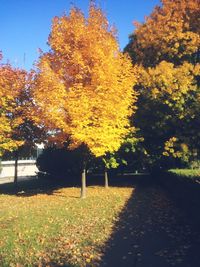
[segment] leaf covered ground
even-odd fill
[[[95,266],[95,262],[100,260],[104,243],[108,240],[112,232],[113,226],[118,219],[118,215],[123,208],[133,192],[134,188],[121,188],[113,187],[107,190],[101,187],[89,187],[87,190],[88,197],[82,201],[79,197],[80,193],[80,188],[62,188],[51,192],[34,194],[26,196],[23,191],[16,194],[0,194],[0,201],[1,205],[0,214],[0,266],[4,267],[9,266],[39,266]]]

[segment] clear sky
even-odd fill
[[[73,4],[81,9],[87,15],[89,0],[10,0],[0,0],[0,8],[1,12],[0,21],[0,51],[3,51],[4,62],[9,61],[14,67],[23,67],[28,70],[33,66],[39,55],[38,50],[39,48],[44,51],[48,51],[47,41],[50,31],[52,18],[55,16],[60,16],[65,12],[68,14],[71,4]],[[96,3],[100,5],[103,10],[106,14],[111,25],[114,24],[118,30],[118,36],[121,49],[123,49],[128,42],[128,36],[134,29],[132,22],[136,20],[140,22],[144,22],[144,17],[151,13],[155,5],[161,4],[159,0],[126,0],[122,1],[118,0],[97,0]]]

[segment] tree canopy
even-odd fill
[[[152,157],[159,159],[165,156],[182,157],[186,150],[192,153],[193,150],[200,149],[199,144],[199,129],[200,121],[199,117],[200,103],[200,89],[199,85],[200,71],[199,57],[200,45],[199,19],[200,9],[199,0],[182,1],[176,0],[163,0],[161,6],[156,7],[151,15],[147,17],[143,24],[136,23],[136,29],[130,38],[130,42],[125,49],[130,55],[134,64],[138,65],[138,81],[135,87],[139,94],[138,105],[138,109],[133,119],[136,127],[140,128],[140,132],[144,139],[145,148]]]
[[[33,89],[34,98],[39,108],[38,116],[40,121],[54,131],[57,142],[62,143],[70,139],[72,149],[84,143],[95,156],[100,156],[118,149],[129,129],[129,118],[135,109],[136,94],[133,89],[135,81],[135,71],[128,56],[120,52],[114,29],[110,27],[106,18],[100,9],[91,4],[89,10],[89,14],[86,19],[83,14],[78,8],[72,8],[69,15],[54,18],[51,33],[49,37],[49,43],[51,50],[47,53],[43,53],[38,64],[38,72],[36,76],[34,90]]]

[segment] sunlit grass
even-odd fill
[[[193,179],[200,179],[200,169],[172,169],[168,171],[170,172],[168,173],[172,173],[174,175],[181,177]]]
[[[89,187],[87,190],[87,198],[83,200],[79,198],[80,193],[80,189],[76,188],[63,188],[55,191],[51,194],[37,194],[29,197],[23,196],[23,192],[17,196],[15,195],[0,195],[0,201],[1,205],[0,214],[0,266],[4,267],[9,266],[61,266],[65,264],[65,266],[95,266],[94,264],[101,256],[101,250],[105,241],[109,238],[114,224],[117,219],[119,214],[126,202],[130,198],[133,188],[110,188],[107,190],[101,187]]]

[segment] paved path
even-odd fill
[[[14,181],[14,177],[7,177],[3,178],[4,177],[0,178],[0,185],[2,184],[13,183]],[[28,180],[37,179],[37,178],[36,174],[35,176],[19,176],[18,178],[18,182],[24,181]]]
[[[178,267],[200,267],[200,229],[198,230],[193,226],[192,219],[187,217],[176,205],[166,192],[157,185],[153,185],[150,181],[142,181],[137,183],[135,191],[127,204],[125,209],[121,212],[120,218],[115,227],[112,236],[108,242],[104,252],[104,256],[100,264],[101,267],[105,266],[110,267],[169,267],[173,266]]]

